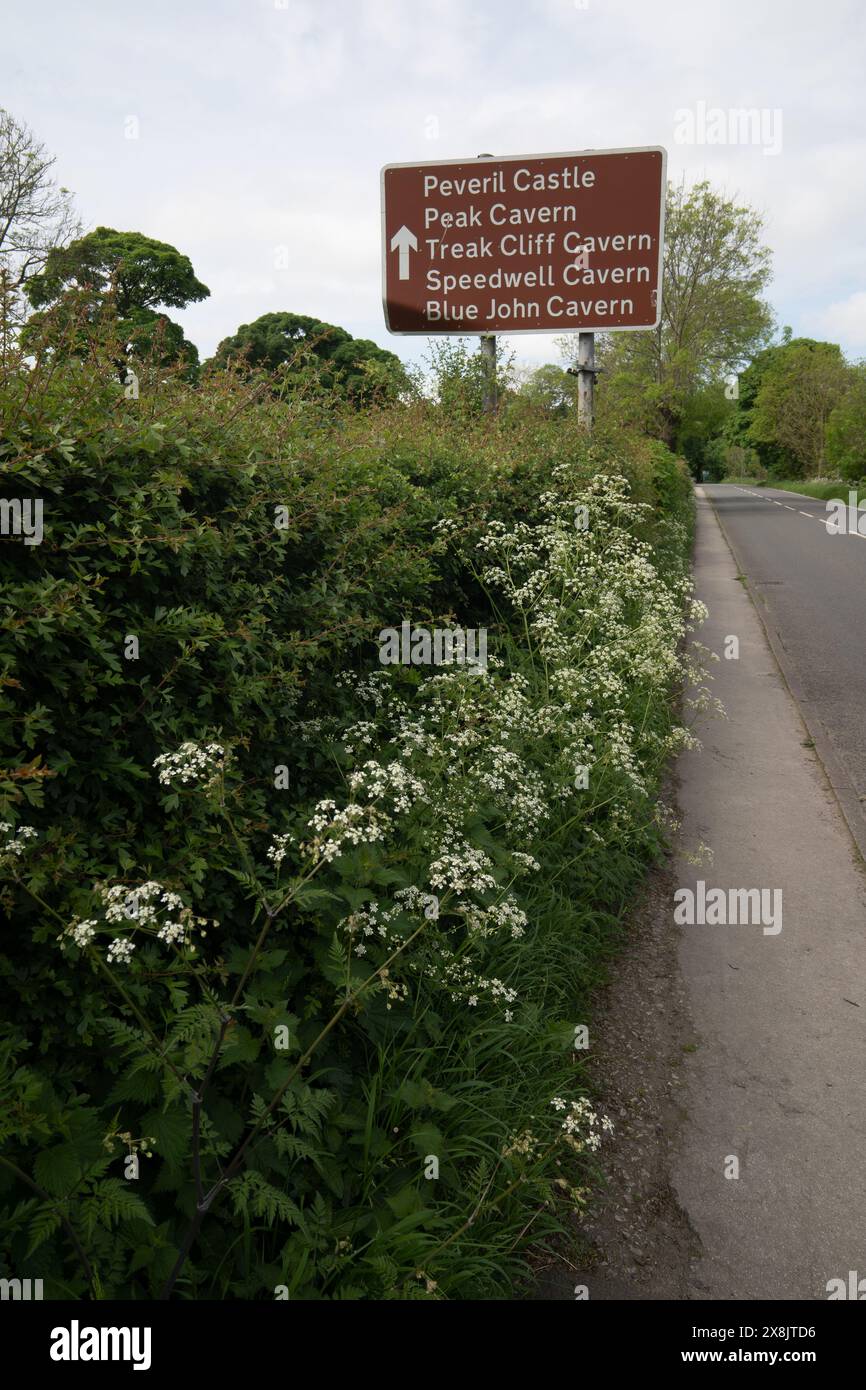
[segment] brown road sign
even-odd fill
[[[392,333],[450,334],[632,330],[655,328],[660,321],[666,151],[658,147],[386,166],[382,171],[383,299],[387,326]]]

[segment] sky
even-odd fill
[[[866,4],[861,0],[437,0],[147,0],[141,5],[109,0],[5,0],[0,58],[0,101],[57,156],[57,180],[73,191],[85,226],[136,230],[178,247],[211,290],[210,299],[173,314],[206,357],[223,337],[265,312],[287,310],[335,323],[414,362],[422,360],[428,339],[391,336],[385,326],[381,302],[380,168],[387,163],[662,145],[667,149],[669,178],[703,179],[761,211],[775,274],[768,292],[780,329],[839,342],[851,359],[866,357]],[[540,333],[511,340],[519,365],[561,360],[552,338]],[[758,113],[749,132],[727,114],[743,108]]]

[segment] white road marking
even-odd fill
[[[795,511],[799,510],[799,514],[809,519],[816,519],[824,525],[828,531],[833,519],[823,517],[815,513],[810,513],[800,510],[759,493],[737,486],[737,490],[745,492],[754,497],[762,497],[764,501],[772,502],[776,505],[783,506],[788,510]],[[862,539],[866,540],[866,533],[858,531],[852,532],[847,530],[840,533],[834,531],[830,534],[842,534],[855,535]],[[862,511],[866,515],[866,503],[858,504],[858,512]],[[793,494],[799,496],[805,496],[801,494]]]

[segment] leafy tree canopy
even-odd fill
[[[250,324],[241,325],[236,333],[220,342],[213,359],[214,365],[225,366],[231,363],[241,367],[281,373],[281,382],[292,387],[307,379],[304,369],[313,361],[318,368],[318,382],[327,389],[338,389],[356,404],[366,403],[375,396],[393,398],[408,387],[408,379],[399,357],[368,340],[356,339],[344,329],[307,316],[286,312],[272,312],[261,316]]]
[[[826,441],[828,462],[844,479],[857,480],[866,477],[866,364],[862,363],[852,369],[849,389],[833,409],[828,419]]]
[[[577,395],[577,378],[557,364],[547,363],[535,369],[522,384],[520,388],[520,395],[541,408],[548,414],[558,416],[566,415],[576,405]]]
[[[666,202],[665,247],[661,321],[657,330],[602,335],[597,339],[598,359],[603,369],[600,396],[609,395],[611,414],[618,419],[627,419],[673,443],[690,395],[736,370],[764,345],[772,328],[772,314],[762,295],[770,278],[770,251],[762,244],[762,220],[758,213],[701,182],[693,186],[669,185]],[[562,345],[567,357],[577,349],[575,340],[565,340]]]
[[[31,345],[47,333],[64,352],[76,351],[87,331],[98,325],[136,355],[156,349],[162,361],[185,359],[194,366],[199,358],[195,346],[186,339],[181,328],[158,309],[161,305],[180,308],[209,296],[210,291],[195,275],[190,260],[173,246],[137,233],[103,227],[49,253],[43,270],[26,282],[26,295],[37,312],[29,319],[23,342]]]
[[[43,271],[28,281],[27,294],[34,308],[43,308],[55,302],[69,289],[81,289],[100,299],[113,292],[118,317],[124,319],[141,309],[155,309],[161,305],[180,308],[209,297],[210,289],[196,278],[190,260],[171,245],[134,232],[121,232],[103,226],[64,247],[55,248],[49,254]]]
[[[827,418],[846,387],[849,371],[838,345],[809,338],[792,338],[788,329],[782,342],[763,348],[739,376],[736,408],[725,423],[724,435],[729,442],[740,447],[753,449],[762,467],[777,474],[797,475],[801,470],[812,471],[821,466],[823,459],[823,436]]]
[[[764,366],[759,385],[750,414],[747,441],[755,446],[769,446],[782,452],[795,476],[823,473],[828,418],[847,390],[850,380],[850,370],[837,344],[807,340],[793,340],[779,346],[768,364]]]

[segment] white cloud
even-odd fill
[[[866,355],[866,291],[856,291],[843,300],[836,301],[815,316],[816,334],[840,342],[853,357]]]

